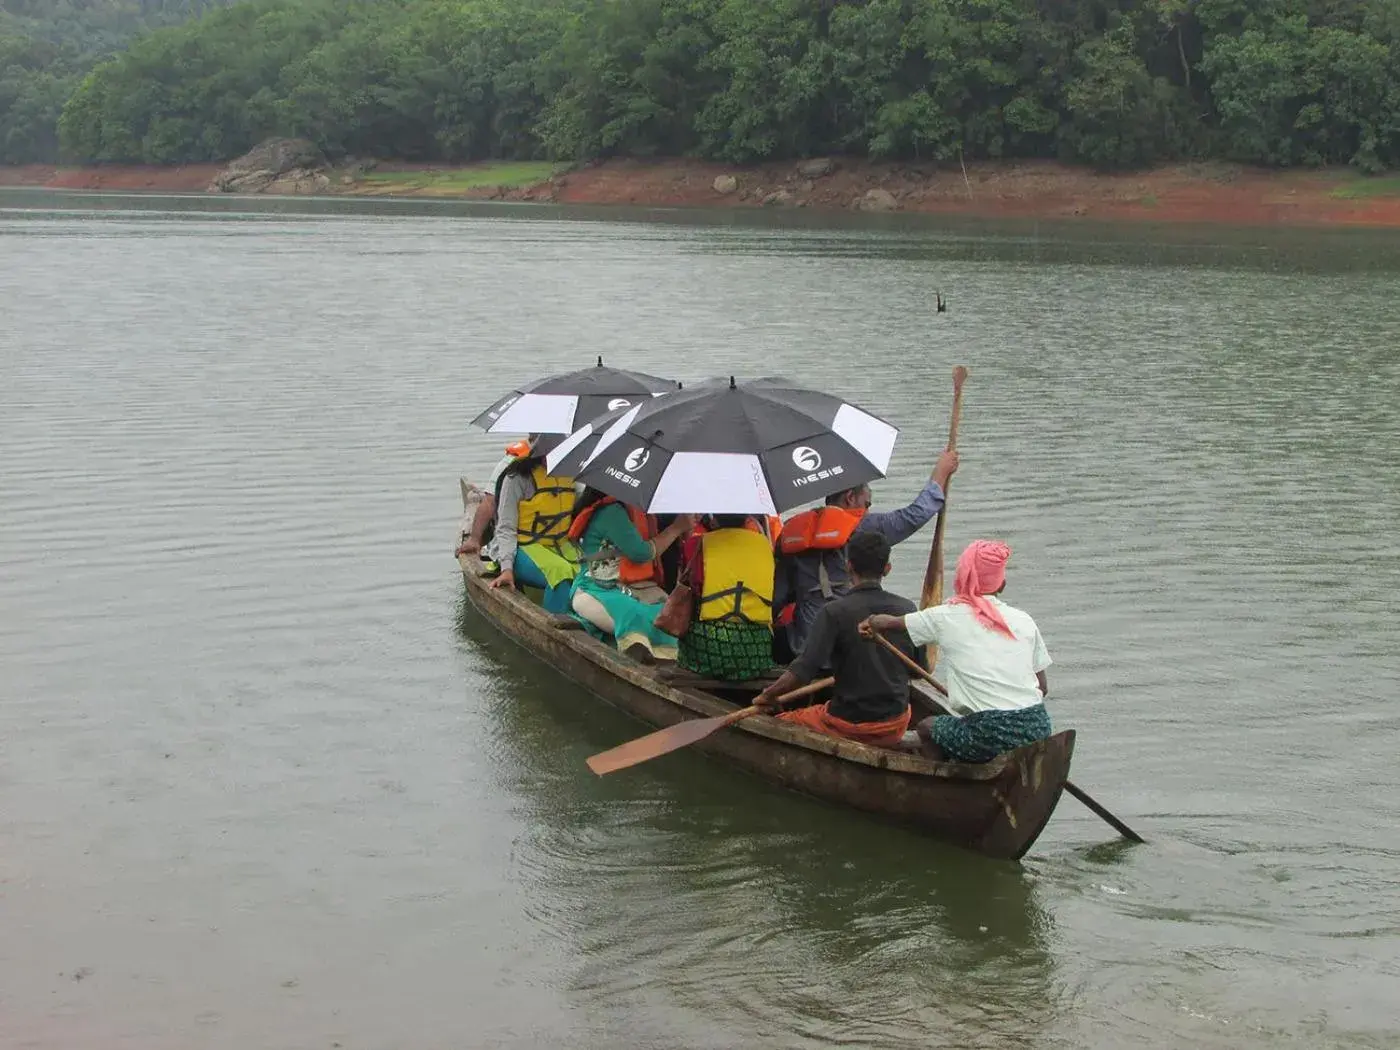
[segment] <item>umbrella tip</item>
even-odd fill
[[[597,356],[597,367],[603,367],[603,359],[601,354]]]
[[[736,384],[735,377],[731,374],[730,381],[730,389],[736,389]]]

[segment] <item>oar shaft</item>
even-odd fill
[[[893,653],[915,673],[924,679],[938,692],[946,698],[949,691],[929,671],[922,667],[880,633],[876,632],[873,636],[877,642]]]
[[[944,549],[947,514],[948,488],[952,479],[946,479],[943,488],[944,501],[936,517],[934,536],[920,598],[920,607],[925,608],[942,603],[944,586]],[[960,420],[963,387],[968,373],[964,366],[957,366],[953,373],[954,394],[949,431],[947,450],[955,452]],[[927,660],[931,668],[937,663],[937,644],[931,644],[926,647]]]
[[[1064,784],[1064,789],[1116,830],[1125,838],[1136,843],[1145,843],[1144,839],[1118,818],[1095,800],[1086,792],[1067,779]]]
[[[777,697],[774,704],[780,705],[818,692],[834,684],[834,677],[822,678]],[[722,728],[758,714],[769,712],[771,708],[752,705],[733,712],[722,719],[715,728]]]

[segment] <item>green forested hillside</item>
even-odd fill
[[[737,162],[835,152],[894,158],[1050,157],[1103,167],[1130,167],[1190,156],[1283,166],[1349,163],[1370,171],[1400,163],[1400,0],[383,0],[252,0],[141,38],[81,81],[62,115],[62,143],[75,160],[167,162],[229,158],[269,134],[306,135],[330,151],[409,159],[566,158],[695,154]],[[45,112],[73,81],[35,73],[29,110]]]
[[[229,0],[0,0],[0,163],[45,162],[57,158],[57,121],[63,106],[86,71],[126,45],[134,37],[155,28],[177,24],[224,4]]]

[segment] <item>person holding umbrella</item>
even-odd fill
[[[665,529],[658,529],[653,517],[593,488],[586,488],[576,504],[569,538],[580,547],[582,567],[573,584],[570,600],[571,612],[597,636],[612,639],[618,649],[640,664],[677,659],[676,639],[655,626],[666,595],[662,588],[661,556],[694,527],[691,515],[678,515]]]

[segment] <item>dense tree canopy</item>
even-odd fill
[[[143,36],[74,85],[57,55],[72,45],[59,33],[0,42],[0,114],[38,124],[65,98],[60,142],[74,160],[171,162],[226,159],[271,134],[305,135],[330,152],[451,161],[491,158],[699,155],[737,162],[835,152],[894,158],[1050,157],[1103,167],[1129,167],[1183,157],[1213,157],[1279,166],[1351,163],[1369,171],[1400,164],[1400,0],[666,0],[250,0]],[[120,9],[197,8],[200,0],[127,0]],[[54,0],[0,0],[9,8],[51,8]],[[29,137],[35,149],[53,149],[52,126]]]
[[[86,71],[121,48],[136,35],[196,17],[230,0],[0,0],[0,163],[52,162],[58,155],[57,121],[63,107]]]

